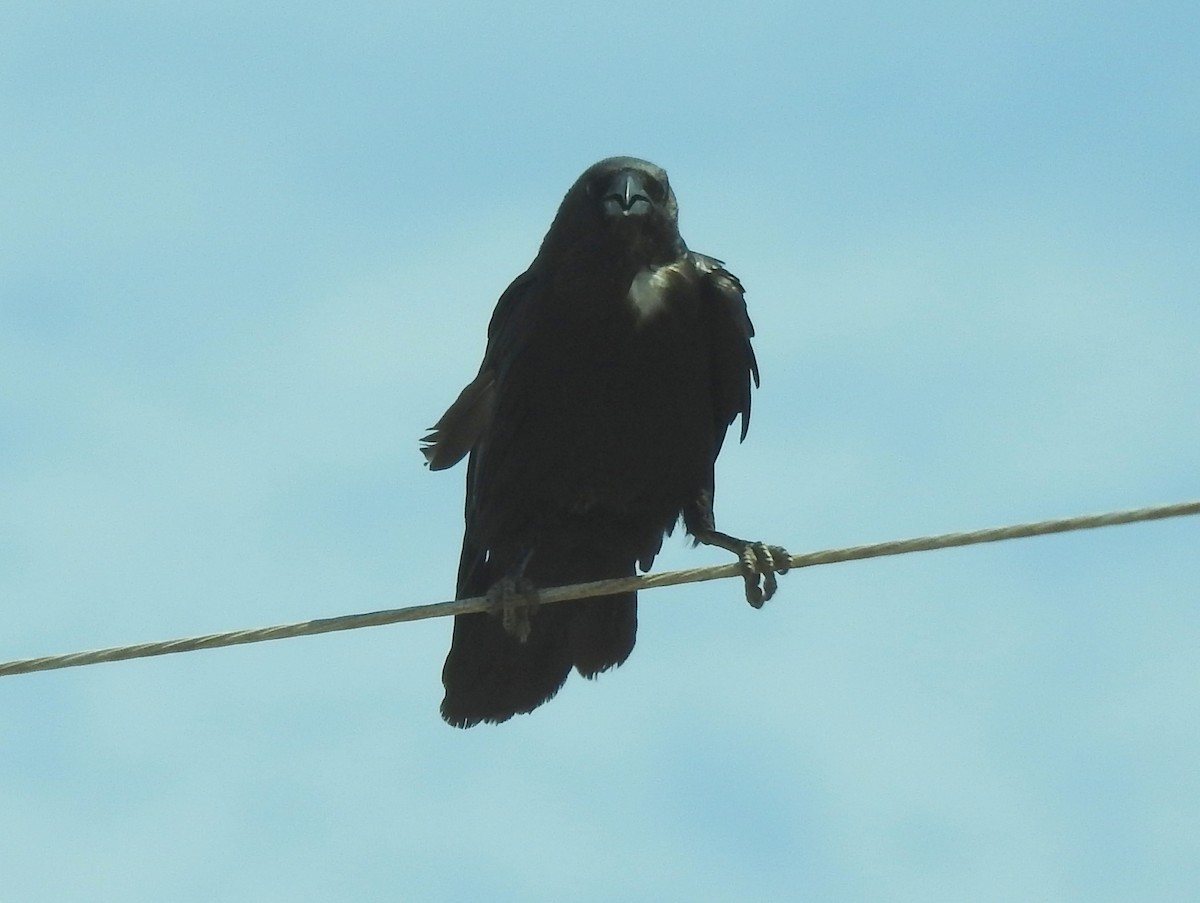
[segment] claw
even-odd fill
[[[530,581],[522,577],[506,576],[495,583],[486,593],[492,615],[500,616],[504,631],[523,644],[527,641],[531,630],[531,616],[535,613],[538,606],[537,589]]]
[[[748,603],[756,609],[772,598],[778,587],[777,574],[786,574],[790,567],[790,554],[783,547],[754,542],[744,545],[740,557],[745,583],[745,593]]]
[[[709,528],[693,528],[692,533],[697,542],[720,547],[738,555],[744,578],[746,599],[752,607],[759,608],[775,594],[778,584],[776,574],[786,574],[791,565],[791,556],[785,548],[760,542],[749,542]]]

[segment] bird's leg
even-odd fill
[[[531,549],[522,556],[513,572],[503,577],[491,586],[486,595],[491,613],[500,617],[504,631],[522,643],[527,642],[531,629],[531,618],[538,606],[537,587],[523,574],[532,554]]]
[[[749,542],[709,528],[692,529],[692,534],[698,543],[720,547],[739,556],[745,582],[745,593],[747,601],[755,608],[759,608],[775,594],[777,587],[776,574],[786,574],[790,567],[791,556],[785,548],[760,542]]]

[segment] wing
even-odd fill
[[[511,283],[499,300],[488,327],[488,341],[483,362],[477,375],[463,390],[426,436],[421,439],[421,450],[431,470],[446,469],[456,464],[477,445],[492,423],[495,404],[495,369],[498,361],[503,360],[508,346],[512,343],[515,325],[519,320],[522,303],[534,278],[529,270]]]
[[[759,373],[751,342],[754,332],[745,303],[742,285],[717,259],[692,253],[692,262],[701,276],[700,285],[710,348],[710,388],[713,407],[714,443],[705,481],[682,511],[685,528],[695,537],[714,530],[713,499],[715,488],[714,466],[730,424],[740,415],[742,419],[740,437],[744,439],[748,430],[751,407],[751,388],[759,386]]]
[[[709,327],[715,436],[714,459],[722,445],[729,425],[740,415],[741,419],[740,440],[745,438],[748,430],[751,410],[751,380],[756,388],[759,384],[759,373],[751,342],[754,332],[744,298],[744,290],[738,279],[724,268],[721,261],[692,252],[693,263],[700,274],[705,311],[709,319]]]
[[[431,471],[445,469],[457,464],[475,445],[491,420],[494,408],[494,373],[484,364],[476,378],[463,389],[459,395],[426,436],[420,440],[423,444],[421,450]]]
[[[465,507],[465,531],[459,567],[458,588],[460,597],[485,592],[491,583],[486,550],[478,535],[479,521],[476,503],[476,481],[481,459],[495,434],[496,381],[499,372],[521,344],[528,303],[536,278],[532,267],[511,283],[499,299],[488,328],[488,342],[478,375],[463,390],[422,441],[422,451],[431,470],[450,468],[470,453],[466,478]]]

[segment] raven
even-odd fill
[[[678,230],[678,207],[664,169],[640,159],[613,156],[589,167],[567,192],[533,262],[501,295],[490,322],[481,370],[424,438],[422,450],[433,471],[452,466],[468,454],[464,537],[457,579],[457,599],[488,594],[494,612],[457,615],[443,675],[442,717],[460,728],[532,711],[555,695],[573,667],[589,679],[624,662],[635,645],[636,594],[631,592],[535,607],[536,587],[629,576],[648,568],[680,517],[694,541],[721,547],[741,556],[748,600],[756,608],[771,596],[790,559],[784,549],[734,538],[714,529],[714,464],[729,426],[740,414],[744,440],[751,409],[751,382],[760,383],[742,285],[718,260],[688,250]]]

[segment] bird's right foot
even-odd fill
[[[496,582],[488,591],[486,595],[491,613],[499,617],[506,633],[523,643],[527,642],[531,629],[531,618],[536,612],[539,605],[537,589],[532,582],[523,577],[507,576]]]

